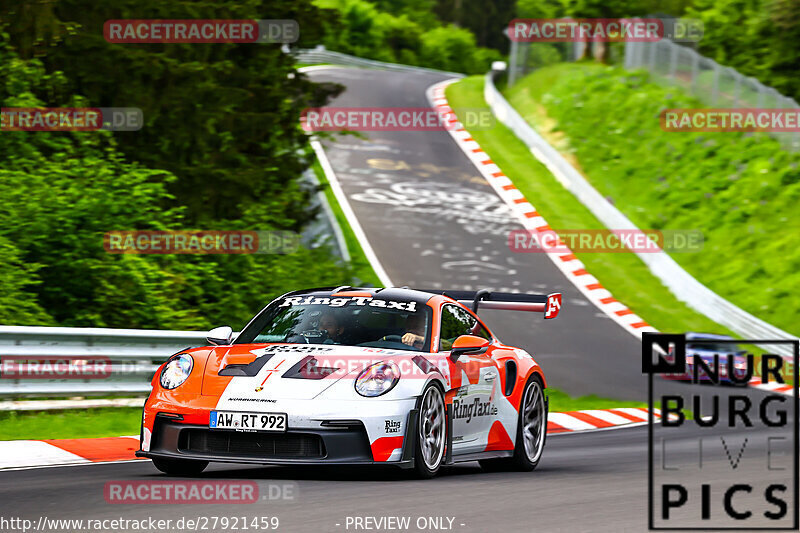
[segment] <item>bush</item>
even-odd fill
[[[213,220],[198,228],[186,223],[188,208],[168,190],[178,179],[173,173],[132,162],[121,155],[115,135],[109,132],[3,132],[0,136],[0,196],[3,200],[0,210],[0,322],[22,325],[47,325],[177,329],[204,329],[224,322],[239,327],[270,299],[292,288],[350,283],[350,270],[337,264],[326,250],[305,250],[287,256],[261,255],[213,256],[108,254],[102,245],[105,232],[116,230],[222,229],[262,230],[290,227],[299,223],[287,214],[305,209],[304,194],[294,179],[278,193],[251,201],[234,220]],[[5,107],[32,107],[82,105],[84,97],[63,95],[68,79],[58,71],[48,74],[42,61],[21,59],[7,43],[8,36],[0,32],[0,106]]]
[[[475,37],[468,29],[433,24],[430,16],[411,16],[414,12],[408,9],[395,10],[398,14],[382,11],[374,4],[363,0],[316,0],[315,5],[321,8],[333,10],[336,14],[336,21],[329,24],[324,43],[330,49],[372,59],[466,73],[484,73],[490,68],[491,62],[502,57],[498,51],[477,47]]]

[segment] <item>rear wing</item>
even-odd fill
[[[538,312],[542,312],[544,319],[552,319],[558,316],[562,303],[562,293],[537,294],[496,292],[486,289],[475,291],[447,290],[419,290],[423,292],[447,296],[470,308],[477,314],[479,307],[486,309]]]

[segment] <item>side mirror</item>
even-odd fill
[[[209,344],[214,345],[228,345],[232,341],[233,331],[231,327],[227,326],[223,326],[212,329],[208,332],[206,338]]]
[[[486,339],[473,335],[464,334],[455,339],[450,350],[450,356],[451,360],[456,361],[461,355],[470,354],[478,354],[486,352],[488,348],[491,344],[491,340]]]

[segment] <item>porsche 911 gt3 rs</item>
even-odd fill
[[[443,464],[478,460],[486,468],[534,469],[540,461],[545,442],[548,408],[544,371],[525,350],[503,344],[476,315],[479,308],[542,312],[545,319],[558,316],[562,295],[517,294],[482,291],[426,291],[403,288],[362,288],[340,287],[290,292],[271,302],[235,336],[230,327],[214,328],[207,337],[211,346],[184,350],[168,359],[156,372],[143,414],[139,456],[151,458],[158,469],[172,475],[198,474],[211,462],[271,464],[393,465],[414,469],[420,477],[433,477]]]

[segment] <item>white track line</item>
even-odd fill
[[[337,200],[368,260],[383,286],[392,288],[393,284],[370,244],[341,186],[320,142],[316,140],[312,139],[310,143],[316,154],[324,173]]]

